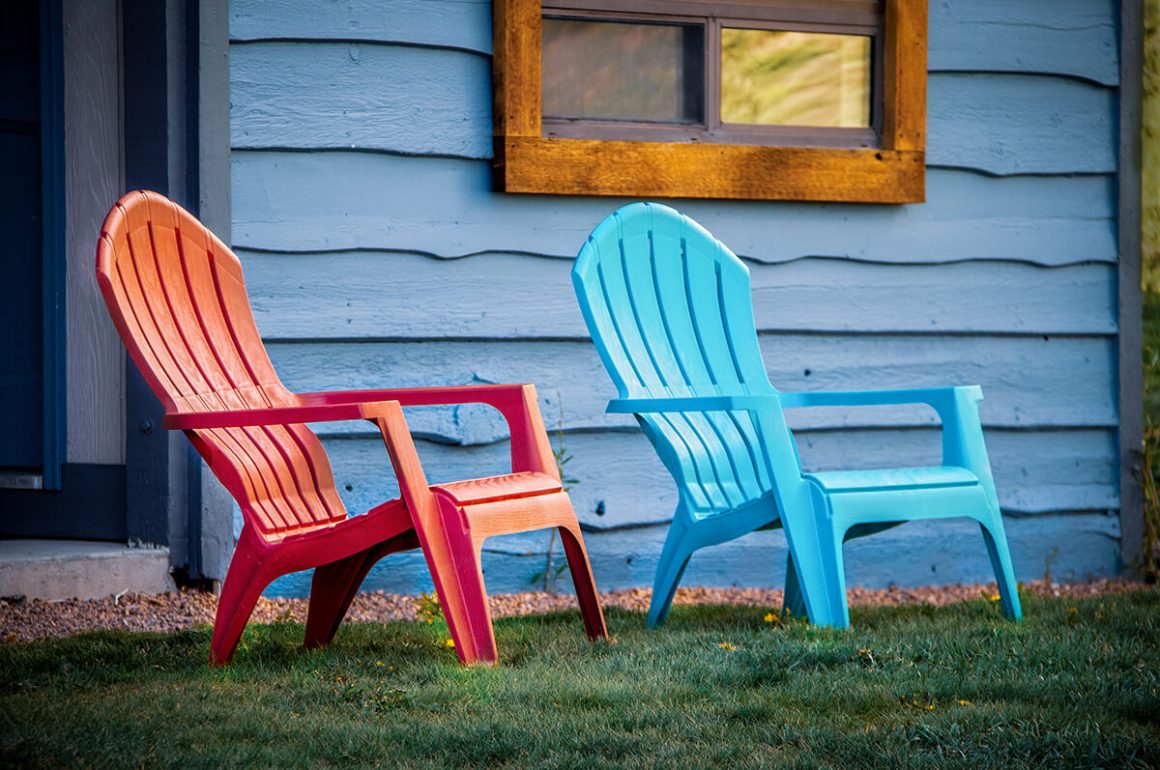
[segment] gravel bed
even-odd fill
[[[0,598],[0,640],[7,643],[29,641],[46,637],[63,636],[99,629],[170,632],[212,624],[218,599],[210,592],[184,591],[155,595],[129,593],[103,599],[51,601]],[[996,587],[992,584],[877,589],[853,588],[848,591],[849,604],[859,606],[915,603],[939,606],[971,599],[995,597]],[[722,604],[774,608],[781,607],[782,591],[773,588],[678,588],[675,604]],[[416,619],[420,597],[375,592],[358,594],[346,618],[354,622],[378,622]],[[489,599],[495,617],[515,616],[576,608],[575,596],[565,593],[530,592],[515,594],[498,594]],[[1148,588],[1146,584],[1116,579],[1106,579],[1045,586],[1041,580],[1024,584],[1024,589],[1037,594],[1078,598]],[[250,622],[306,621],[306,599],[262,599],[256,608]],[[601,594],[604,607],[617,607],[644,613],[647,609],[652,590],[639,588]]]

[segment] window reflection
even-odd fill
[[[852,128],[868,127],[870,122],[871,38],[866,36],[746,29],[724,28],[721,37],[721,119],[726,123]]]
[[[545,117],[576,118],[676,123],[700,123],[703,119],[703,27],[691,25],[647,24],[544,18],[542,30],[542,109]]]

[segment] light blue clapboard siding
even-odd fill
[[[1118,30],[1119,3],[1114,0],[932,0],[929,4],[928,67],[936,71],[998,72],[1034,72],[1067,75],[1107,85],[1119,83]]]
[[[1117,140],[1115,90],[1079,81],[1054,77],[1002,74],[931,74],[928,81],[928,166],[969,168],[992,174],[1101,173],[1114,172]]]
[[[676,495],[671,481],[631,419],[602,414],[612,390],[580,322],[566,273],[584,236],[622,200],[500,195],[490,189],[490,3],[453,0],[232,0],[231,21],[234,243],[243,259],[258,321],[280,374],[294,390],[506,381],[535,381],[554,442],[563,439],[580,485],[573,491],[598,579],[604,589],[649,584]],[[907,206],[676,201],[750,263],[763,351],[774,384],[789,390],[979,383],[987,394],[981,410],[1020,579],[1040,577],[1049,558],[1054,576],[1108,575],[1119,570],[1116,375],[1116,130],[1118,3],[1105,0],[931,0],[930,13],[927,203]],[[938,431],[923,408],[797,411],[791,414],[804,462],[814,469],[938,462]],[[848,579],[866,585],[988,580],[990,569],[975,528],[964,524],[913,524],[848,546]],[[485,406],[407,410],[433,481],[501,472],[507,468],[506,429]],[[324,426],[346,503],[360,511],[396,493],[386,453],[362,423]],[[779,585],[784,576],[784,537],[761,532],[696,556],[686,576],[690,584]],[[543,563],[546,534],[489,541],[484,564],[491,590],[522,590]],[[420,556],[391,556],[368,578],[367,590],[431,590]],[[307,575],[279,582],[272,592],[305,594]]]
[[[383,339],[429,338],[588,338],[570,281],[571,260],[493,253],[455,260],[438,260],[415,254],[379,251],[284,255],[239,250],[251,288],[251,298],[260,329],[267,339],[345,339],[354,336]],[[758,328],[768,332],[925,333],[1115,334],[1115,267],[1105,263],[1074,264],[1046,271],[1034,265],[1003,261],[975,261],[945,264],[878,265],[841,259],[806,259],[776,264],[749,263]],[[513,295],[536,296],[536,314],[506,300]],[[422,296],[422,312],[417,312],[415,296]]]
[[[323,3],[319,0],[230,0],[230,34],[233,41],[273,39],[362,40],[403,43],[417,46],[459,49],[491,54],[491,0],[329,0]]]
[[[234,147],[341,148],[377,149],[403,153],[483,158],[492,156],[490,86],[491,74],[490,59],[462,52],[410,47],[344,43],[314,44],[270,43],[234,47],[231,58],[231,139]],[[415,93],[424,93],[421,103],[415,100]]]
[[[472,54],[410,47],[335,43],[321,44],[268,43],[238,46],[231,62],[233,145],[240,148],[359,148],[410,154],[487,158],[491,156],[490,60]],[[929,165],[975,169],[990,174],[1074,172],[1105,173],[1115,170],[1114,90],[1072,79],[1018,75],[985,76],[956,73],[929,76]],[[420,109],[416,107],[414,93],[426,94]]]
[[[994,580],[977,526],[969,522],[949,521],[941,522],[914,522],[871,537],[852,541],[844,548],[848,584],[873,587],[930,585],[940,583],[986,583]],[[1054,580],[1073,580],[1116,573],[1119,561],[1119,521],[1115,515],[1079,514],[1007,519],[1006,526],[1018,581],[1042,579],[1049,561]],[[755,532],[731,543],[698,551],[689,563],[682,584],[779,588],[784,585],[786,547],[782,531]],[[665,534],[664,526],[586,535],[585,540],[599,589],[650,585]],[[491,539],[484,544],[483,569],[489,593],[516,592],[539,587],[531,583],[532,576],[544,569],[548,533]],[[386,557],[367,579],[363,590],[415,594],[433,589],[421,555],[414,551]],[[295,573],[277,582],[268,592],[272,595],[305,596],[309,591],[310,573]],[[558,591],[570,591],[566,574],[560,577]],[[557,540],[554,564],[563,563]]]
[[[763,335],[760,342],[772,382],[787,391],[979,384],[985,389],[981,412],[986,427],[1022,428],[1065,426],[1115,427],[1117,420],[1114,400],[1114,339],[1103,337],[1061,337],[897,336]],[[632,417],[603,414],[607,401],[614,393],[590,342],[525,341],[519,342],[326,343],[272,344],[269,349],[275,366],[289,388],[301,392],[347,388],[406,387],[435,383],[530,382],[537,385],[544,414],[554,426],[562,415],[568,430],[635,426]],[[795,425],[817,428],[846,425],[911,424],[930,424],[931,412],[921,407],[837,408],[794,410]],[[421,429],[448,441],[471,443],[493,441],[506,435],[499,420],[488,417],[478,426],[464,419],[457,426],[446,410],[422,417]]]
[[[449,257],[491,252],[510,252],[573,257],[595,224],[625,201],[620,199],[494,194],[488,162],[354,153],[233,152],[233,244],[240,248],[295,252],[311,252],[358,249],[392,249]],[[847,257],[864,261],[923,262],[992,259],[1051,265],[1116,260],[1115,178],[1105,175],[990,177],[965,171],[931,170],[927,174],[927,203],[907,206],[851,204],[785,204],[732,201],[677,201],[673,204],[702,223],[741,256],[775,263],[807,256]]]
[[[1113,0],[935,0],[929,3],[929,66],[932,71],[1025,72],[1064,74],[1107,85],[1118,84],[1117,20],[1118,4]],[[232,0],[230,37],[235,41],[283,39],[354,40],[457,48],[482,54],[491,54],[491,5],[485,0],[396,0],[390,4],[377,0],[351,0],[331,4],[320,15],[318,0]]]
[[[1048,442],[1031,432],[993,429],[986,434],[1001,506],[1008,514],[1039,514],[1063,511],[1116,509],[1119,502],[1113,482],[1116,470],[1108,455],[1114,443],[1113,432],[1101,429],[1056,430],[1055,440]],[[646,439],[638,432],[566,433],[563,447],[574,457],[568,468],[579,481],[572,493],[577,514],[586,528],[609,529],[668,522],[677,504],[676,488]],[[939,431],[928,428],[804,432],[796,437],[804,466],[810,471],[838,468],[864,469],[896,462],[915,467],[940,463]],[[344,501],[352,512],[361,512],[399,493],[381,437],[332,438],[324,439]],[[508,442],[462,447],[421,440],[416,443],[430,483],[452,481],[477,474],[492,475],[510,471]],[[596,515],[597,504],[603,502],[603,515]]]

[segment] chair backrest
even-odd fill
[[[114,322],[131,357],[168,414],[296,405],[298,399],[279,382],[254,322],[237,256],[193,216],[160,194],[138,190],[127,194],[113,206],[103,225],[97,249],[97,280]],[[186,431],[195,446],[238,501],[247,522],[267,536],[282,535],[347,516],[335,487],[329,463],[319,440],[305,425]]]
[[[654,203],[633,203],[614,212],[593,231],[578,254],[572,277],[584,317],[599,353],[622,398],[653,398],[722,395],[776,395],[765,371],[752,310],[748,269],[733,253],[698,224],[670,208]],[[760,496],[771,488],[769,465],[758,426],[746,412],[641,415],[641,424],[695,510],[731,508]]]

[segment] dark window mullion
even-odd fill
[[[870,125],[877,138],[879,147],[882,143],[885,102],[884,77],[884,59],[885,39],[884,24],[875,31],[871,48],[871,118]]]
[[[706,129],[709,134],[721,129],[720,106],[721,71],[720,32],[721,27],[720,22],[716,17],[711,16],[705,19],[705,105],[705,113]]]

